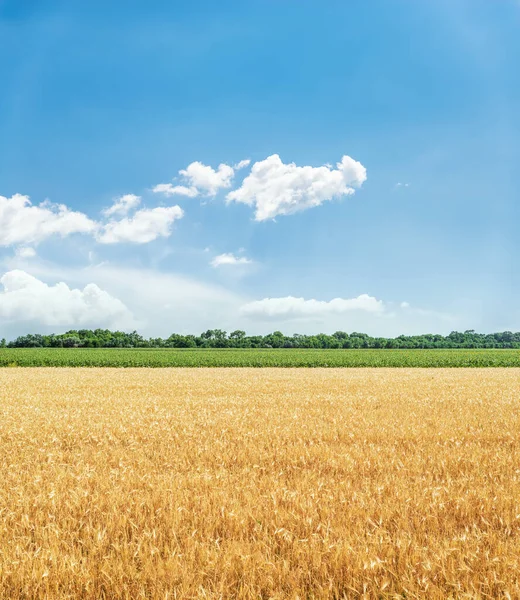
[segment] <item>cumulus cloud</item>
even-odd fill
[[[269,298],[244,304],[240,310],[241,314],[250,318],[263,319],[283,319],[317,317],[323,317],[329,315],[336,315],[354,311],[361,311],[377,315],[385,312],[385,306],[382,301],[366,294],[363,294],[355,298],[349,299],[338,298],[328,301],[321,301],[313,299],[307,300],[290,296],[278,298]]]
[[[66,327],[75,326],[107,326],[124,327],[133,323],[133,317],[127,307],[119,300],[92,283],[87,284],[83,289],[70,289],[63,281],[54,285],[49,285],[22,270],[12,270],[4,274],[0,279],[3,289],[0,293],[0,319],[12,322],[30,322],[35,321],[44,326]]]
[[[152,209],[143,209],[138,211],[131,217],[127,217],[120,220],[113,220],[104,225],[102,231],[97,235],[97,239],[100,243],[107,244],[111,244],[125,242],[140,244],[148,243],[160,237],[169,237],[174,221],[182,218],[184,214],[183,210],[178,206],[170,207],[159,207]]]
[[[0,195],[0,246],[8,246],[18,244],[39,243],[54,235],[64,237],[76,233],[93,233],[98,225],[81,212],[72,211],[62,204],[53,204],[48,201],[36,205],[32,204],[29,197],[21,194],[16,194],[9,198]]]
[[[115,215],[126,215],[132,210],[136,208],[141,202],[141,197],[133,194],[127,194],[117,198],[116,198],[112,206],[104,210],[103,214],[108,217]]]
[[[129,216],[141,203],[141,197],[133,194],[127,194],[115,199],[113,205],[101,211],[105,219],[94,220],[82,213],[71,210],[63,204],[54,204],[48,201],[33,206],[28,196],[16,194],[9,198],[0,195],[0,246],[20,246],[16,251],[16,255],[21,258],[31,258],[37,254],[34,249],[25,245],[41,243],[54,235],[64,237],[77,233],[92,235],[99,243],[110,244],[121,242],[148,243],[160,237],[170,236],[173,222],[181,218],[184,214],[180,206],[144,208]]]
[[[241,161],[233,166],[222,163],[215,169],[198,161],[193,162],[185,169],[179,171],[180,176],[186,185],[175,185],[171,183],[167,183],[159,184],[153,187],[152,191],[156,193],[161,193],[167,196],[180,195],[191,197],[195,197],[200,195],[209,196],[214,196],[222,189],[229,189],[232,185],[233,178],[236,171],[246,167],[250,164],[250,160],[246,159]]]
[[[27,259],[34,258],[37,254],[34,248],[28,247],[18,247],[16,250],[16,256],[23,259]]]
[[[271,219],[279,215],[290,215],[320,205],[324,202],[333,198],[354,194],[355,188],[359,188],[367,178],[364,165],[345,155],[335,169],[328,165],[318,167],[306,166],[298,166],[294,163],[284,164],[278,154],[274,154],[262,161],[254,163],[250,173],[244,180],[241,187],[227,194],[227,201],[243,203],[255,207],[255,220],[260,221]]]
[[[121,300],[136,320],[128,325],[97,321],[84,327],[106,326],[129,330],[136,328],[144,335],[153,337],[169,335],[172,331],[183,333],[194,333],[218,326],[227,331],[243,329],[252,334],[264,334],[273,330],[273,322],[277,323],[276,328],[288,333],[315,334],[320,331],[362,331],[375,336],[393,337],[402,334],[410,335],[432,330],[447,333],[455,329],[462,330],[470,328],[476,316],[467,311],[461,314],[442,315],[413,308],[401,309],[398,302],[371,300],[364,305],[372,310],[329,310],[309,311],[306,303],[303,311],[288,310],[286,316],[270,309],[272,316],[267,315],[265,309],[259,310],[258,306],[244,310],[244,306],[254,304],[240,294],[225,287],[171,272],[163,272],[150,268],[130,268],[124,264],[102,263],[83,267],[59,265],[37,260],[26,261],[14,256],[7,256],[4,261],[6,271],[22,270],[45,282],[65,281],[69,288],[77,288],[81,291],[92,281],[111,296]],[[3,336],[9,339],[28,332],[44,331],[43,327],[20,321],[2,323]],[[45,295],[39,303],[46,308],[53,305]],[[51,325],[53,331],[59,331],[68,327],[63,324],[63,329]],[[332,302],[313,301],[326,305]],[[300,305],[307,300],[296,299]]]
[[[237,257],[231,253],[224,253],[217,256],[212,260],[210,264],[214,267],[227,266],[233,266],[251,264],[252,260],[245,257]]]
[[[82,289],[88,284],[93,282],[112,296],[121,300],[136,319],[132,324],[119,326],[126,330],[135,328],[148,337],[167,336],[173,331],[181,333],[194,333],[218,326],[229,331],[242,327],[238,315],[239,306],[245,303],[246,299],[225,287],[171,272],[162,272],[149,268],[129,268],[123,264],[107,264],[91,265],[84,268],[71,267],[36,261],[27,264],[15,258],[10,258],[6,270],[20,269],[29,272],[38,279],[51,282],[66,281],[69,287]],[[41,327],[19,323],[6,324],[3,328],[3,336],[9,339],[30,331],[42,331]]]
[[[215,171],[212,167],[197,161],[192,163],[184,170],[179,171],[180,175],[183,176],[190,186],[195,188],[206,195],[213,196],[221,189],[231,187],[234,171],[233,167],[223,163],[219,165]]]

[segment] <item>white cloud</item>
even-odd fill
[[[167,183],[159,184],[153,187],[152,191],[156,193],[161,193],[167,196],[182,195],[189,197],[195,197],[199,195],[214,196],[222,189],[227,189],[231,187],[235,171],[247,167],[251,161],[247,159],[239,162],[233,166],[222,163],[215,169],[198,161],[193,162],[185,169],[178,171],[186,185],[175,185],[171,183]]]
[[[250,173],[244,180],[241,187],[227,194],[227,202],[235,201],[255,207],[255,220],[260,221],[271,219],[279,215],[288,215],[320,205],[324,202],[333,198],[353,194],[356,188],[360,187],[366,179],[366,170],[363,165],[348,156],[344,156],[335,169],[327,165],[319,167],[305,166],[298,166],[294,163],[284,164],[278,155],[274,154],[262,161],[254,163]]]
[[[28,247],[18,247],[16,250],[16,256],[23,259],[27,259],[34,258],[37,254],[34,248]]]
[[[411,184],[410,183],[406,183],[398,182],[395,187],[398,188],[402,188],[402,187],[406,188],[410,187]]]
[[[245,257],[237,257],[231,253],[224,253],[217,256],[210,262],[211,266],[216,267],[228,265],[231,266],[243,265],[252,263],[252,260]]]
[[[240,310],[241,314],[250,318],[265,319],[283,319],[317,317],[342,314],[353,311],[361,311],[376,314],[381,314],[385,312],[385,306],[382,301],[366,294],[362,294],[356,298],[348,299],[336,298],[330,301],[321,301],[313,299],[307,300],[290,296],[278,298],[268,298],[243,305]]]
[[[195,197],[199,195],[199,192],[196,188],[179,185],[174,186],[174,185],[170,183],[164,184],[158,184],[151,190],[155,193],[161,193],[167,196],[180,195],[188,197]]]
[[[133,194],[127,194],[117,198],[116,198],[112,206],[104,210],[103,209],[103,214],[108,217],[115,215],[126,215],[132,210],[138,206],[141,202],[141,197]]]
[[[138,211],[130,218],[124,218],[118,221],[111,221],[104,225],[102,232],[98,234],[97,239],[100,243],[107,244],[126,242],[141,244],[150,242],[160,237],[167,237],[170,235],[172,226],[175,221],[183,217],[183,210],[178,206],[170,207],[159,207],[152,209],[143,209]]]
[[[166,273],[150,268],[130,268],[122,264],[103,263],[80,268],[54,264],[37,259],[29,261],[10,255],[3,258],[4,271],[20,269],[46,282],[65,281],[69,287],[82,289],[90,283],[94,283],[113,297],[121,300],[136,320],[130,325],[121,324],[116,327],[127,330],[136,328],[145,336],[168,336],[171,332],[196,333],[216,327],[229,331],[242,328],[252,335],[268,333],[273,330],[273,322],[277,322],[276,327],[288,334],[294,333],[315,334],[322,331],[331,333],[336,330],[349,331],[362,331],[375,336],[393,337],[402,334],[410,335],[430,331],[448,333],[454,329],[462,330],[474,327],[476,315],[468,311],[450,315],[410,308],[403,310],[397,305],[373,299],[363,303],[365,310],[344,310],[330,309],[310,311],[305,303],[303,311],[288,310],[286,315],[281,311],[268,310],[275,316],[267,316],[265,310],[249,309],[249,313],[243,307],[253,303],[246,298],[224,287],[174,273]],[[43,326],[14,321],[3,324],[3,336],[9,339],[28,332],[43,331]],[[89,326],[101,326],[114,327],[115,325],[96,321]],[[45,296],[41,305],[49,306]],[[51,331],[59,331],[59,327],[52,327]]]
[[[237,164],[234,165],[234,169],[237,170],[239,170],[246,167],[250,165],[251,161],[250,159],[240,160]]]
[[[146,336],[167,336],[172,332],[189,333],[197,333],[217,326],[229,331],[241,327],[241,322],[237,320],[239,307],[246,302],[245,298],[223,287],[174,273],[166,273],[147,268],[130,268],[123,265],[102,264],[88,266],[82,269],[66,267],[38,261],[31,262],[29,266],[16,258],[8,258],[6,269],[22,268],[38,278],[47,281],[66,281],[69,287],[82,288],[89,283],[93,282],[112,296],[121,299],[138,322],[122,329],[136,328]],[[9,339],[29,331],[39,331],[38,327],[31,327],[13,324],[5,327],[3,335]]]
[[[87,284],[83,289],[71,289],[63,282],[49,285],[22,270],[12,270],[4,274],[0,279],[3,289],[0,293],[0,319],[13,322],[30,322],[35,321],[43,326],[67,327],[74,326],[101,326],[128,327],[133,321],[133,317],[127,307],[119,300],[92,283]]]
[[[81,212],[72,211],[62,204],[52,204],[48,200],[38,205],[32,205],[28,196],[16,194],[9,198],[0,195],[0,246],[7,246],[17,244],[38,243],[54,235],[64,237],[76,233],[93,233],[98,225]]]
[[[192,163],[184,170],[179,171],[180,175],[184,177],[191,187],[195,188],[209,196],[214,196],[219,190],[231,187],[234,171],[233,167],[223,163],[219,165],[216,170],[198,161]]]
[[[132,242],[142,244],[170,235],[173,222],[181,218],[184,214],[180,206],[162,207],[138,210],[131,218],[127,215],[141,204],[141,197],[133,194],[129,194],[116,198],[112,206],[103,210],[102,214],[109,219],[97,221],[80,212],[72,211],[63,204],[53,204],[48,201],[33,206],[28,196],[16,194],[9,198],[0,195],[0,246],[23,245],[16,250],[17,257],[30,259],[36,255],[35,249],[23,246],[29,244],[37,244],[55,235],[63,237],[76,233],[91,234],[99,243],[110,244],[121,242]],[[122,217],[117,221],[116,216]]]

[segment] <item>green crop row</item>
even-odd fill
[[[146,367],[520,367],[520,350],[499,350],[495,349],[475,350],[461,349],[451,350],[332,350],[298,349],[48,349],[0,348],[0,367]]]

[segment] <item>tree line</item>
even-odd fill
[[[364,333],[355,332],[349,333],[338,331],[331,335],[322,333],[315,335],[295,334],[288,336],[279,331],[265,335],[249,336],[242,330],[237,330],[230,333],[219,329],[208,330],[198,335],[189,335],[173,334],[166,338],[145,338],[135,331],[129,333],[104,329],[86,330],[69,330],[62,334],[27,334],[7,343],[5,339],[1,340],[0,347],[19,348],[202,348],[276,348],[359,349],[367,348],[398,349],[471,348],[520,348],[520,332],[515,333],[507,331],[499,333],[484,334],[469,330],[462,332],[453,331],[449,335],[429,334],[410,336],[402,335],[394,338],[374,337]]]

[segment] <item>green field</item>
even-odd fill
[[[106,367],[520,367],[520,350],[477,349],[397,350],[330,350],[298,349],[58,349],[0,349],[0,367],[30,366],[61,367],[65,366]]]

